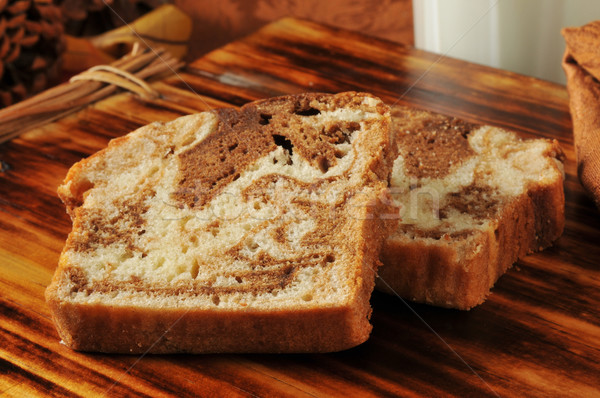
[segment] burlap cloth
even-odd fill
[[[574,138],[579,178],[583,186],[594,198],[596,204],[600,209],[600,21],[596,21],[582,27],[562,29],[562,34],[566,42],[566,49],[562,64],[567,78],[567,87],[569,95],[571,113],[573,124]]]

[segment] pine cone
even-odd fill
[[[64,49],[64,42],[61,10],[49,0],[0,0],[0,107],[8,106],[44,89],[50,80],[54,80],[58,74],[60,57]]]

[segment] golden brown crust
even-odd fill
[[[562,30],[568,45],[563,58],[562,66],[567,78],[567,87],[569,95],[569,104],[573,125],[574,141],[577,164],[577,172],[581,183],[594,200],[598,208],[600,208],[600,84],[598,80],[600,73],[598,42],[593,45],[589,43],[597,39],[600,28],[600,22],[596,22],[581,28],[574,28]],[[589,36],[584,33],[589,29],[593,29],[594,35]],[[587,38],[582,43],[578,41],[581,37]]]
[[[62,260],[46,293],[46,298],[60,337],[66,345],[73,349],[82,351],[133,353],[215,353],[234,352],[238,353],[329,352],[344,350],[360,344],[367,340],[372,328],[369,322],[371,311],[369,302],[379,261],[378,254],[385,238],[396,228],[397,222],[396,212],[383,183],[379,185],[380,198],[362,203],[361,212],[345,226],[346,240],[356,245],[351,248],[356,252],[353,266],[356,271],[355,282],[358,288],[351,302],[335,307],[311,307],[299,309],[268,311],[256,311],[249,307],[241,310],[219,311],[200,309],[178,309],[127,307],[113,307],[100,304],[76,304],[62,300],[58,291],[62,278],[69,276],[64,272],[69,266]]]
[[[406,226],[412,234],[403,234],[403,225],[385,243],[381,254],[382,266],[377,283],[377,288],[388,293],[394,293],[406,299],[438,306],[467,310],[485,301],[495,283],[518,258],[550,246],[562,233],[564,226],[564,192],[562,175],[555,165],[559,177],[547,184],[531,183],[521,195],[510,199],[501,206],[493,198],[484,200],[475,194],[474,203],[469,204],[465,192],[469,187],[463,189],[458,197],[460,210],[481,218],[494,219],[486,230],[469,230],[464,235],[440,232],[436,235],[434,230],[414,231],[414,226]],[[553,140],[544,156],[562,161],[564,156],[557,142]],[[426,112],[418,111],[419,117],[428,117]],[[441,116],[433,114],[435,120]],[[444,208],[439,210],[442,217]]]
[[[378,288],[389,293],[395,293],[406,299],[438,306],[467,310],[484,302],[494,284],[518,258],[550,246],[562,233],[564,224],[564,194],[562,180],[550,186],[535,188],[527,195],[523,195],[506,207],[498,220],[497,229],[478,234],[474,242],[448,240],[440,244],[430,244],[420,241],[392,239],[387,241],[382,251],[381,258],[384,265],[379,272]],[[478,247],[478,252],[464,262],[460,261],[460,252]]]
[[[177,352],[188,353],[251,352],[326,352],[343,350],[363,343],[370,334],[371,326],[362,310],[356,312],[355,308],[365,304],[361,301],[353,305],[330,308],[313,308],[257,312],[252,310],[218,311],[195,309],[173,309],[129,307],[110,307],[100,304],[77,304],[61,301],[53,289],[49,289],[46,295],[59,335],[67,346],[75,350],[128,353],[162,353]]]
[[[395,154],[389,131],[389,110],[380,102],[375,108],[382,116],[382,130],[361,140],[361,147],[368,156],[346,191],[344,201],[323,209],[318,221],[322,227],[303,237],[302,244],[308,247],[323,245],[323,238],[333,250],[333,254],[297,258],[281,264],[264,253],[257,257],[262,263],[252,267],[256,275],[235,274],[238,284],[231,292],[198,283],[195,276],[190,282],[174,283],[172,288],[133,277],[127,280],[106,279],[90,281],[77,265],[70,263],[66,251],[79,253],[100,247],[110,247],[113,238],[126,243],[127,233],[136,235],[144,232],[147,226],[137,218],[144,205],[142,190],[136,203],[114,204],[125,212],[118,229],[81,206],[93,184],[86,180],[84,171],[94,162],[102,163],[112,148],[126,143],[130,136],[112,141],[107,149],[73,166],[58,193],[73,218],[74,226],[51,284],[45,293],[60,336],[67,345],[77,350],[138,353],[193,352],[322,352],[342,350],[364,342],[371,332],[369,298],[373,289],[379,251],[383,241],[397,225],[396,209],[386,194],[387,184],[379,179],[387,180]],[[304,262],[322,263],[325,268],[339,253],[350,254],[351,294],[336,305],[321,306],[309,303],[285,309],[254,308],[245,304],[236,309],[218,307],[219,294],[264,294],[262,282],[268,281],[267,293],[285,288],[296,270],[301,269]],[[231,116],[225,120],[228,132],[236,132],[234,125],[265,129],[268,139],[264,144],[269,151],[281,143],[271,141],[273,132],[263,126],[277,126],[283,122],[275,112],[266,114],[266,110],[282,112],[289,106],[293,112],[306,113],[315,112],[315,100],[332,99],[328,104],[331,111],[339,106],[358,105],[368,95],[347,93],[333,96],[312,94],[259,101],[243,108],[241,120],[233,110],[216,111]],[[122,305],[110,306],[93,301],[65,299],[65,285],[73,295],[81,295],[144,292],[159,298],[168,294],[193,298],[195,294],[213,296],[216,307],[192,307]],[[306,152],[309,162],[322,169],[335,164],[337,155],[326,142],[343,140],[357,126],[349,122],[333,126],[327,131],[313,132],[316,136],[304,142],[302,136],[283,136],[294,144],[294,150]],[[179,175],[183,179],[206,179],[208,184],[229,178],[214,167],[207,175],[195,176],[192,162],[202,158],[191,151],[203,145],[197,145],[178,159],[186,158],[190,173]],[[220,146],[240,152],[235,165],[253,162],[251,157],[244,157],[257,148],[250,147],[260,140],[252,140],[245,149],[242,142],[229,142],[230,138],[242,134],[241,130],[234,134],[216,134],[215,138],[225,138]],[[204,204],[186,197],[177,199],[177,205],[192,207]],[[274,241],[283,241],[286,225],[284,221],[279,228],[273,230]],[[303,192],[317,189],[320,182],[304,186],[298,181],[292,181],[290,186],[299,186]],[[228,259],[245,262],[244,255],[232,247]],[[91,230],[105,232],[110,239],[98,239],[85,234]],[[241,200],[248,200],[258,193],[249,188],[241,196]],[[325,142],[319,147],[311,147],[312,140],[321,135]],[[153,138],[152,128],[163,129],[159,124],[141,132]],[[206,224],[207,230],[220,228],[217,220]],[[347,176],[323,178],[323,184],[336,179],[344,180]],[[251,186],[259,190],[262,179],[256,179]],[[223,171],[231,166],[217,158],[218,164],[224,163]],[[298,206],[315,204],[297,202]],[[177,156],[172,149],[169,156]],[[278,180],[284,185],[285,177]]]

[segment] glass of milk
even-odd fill
[[[564,40],[559,32],[563,26],[579,26],[600,18],[600,1],[596,0],[413,0],[413,6],[415,37],[415,47],[448,56],[512,71],[564,84],[565,78],[561,66],[561,60],[565,47]]]

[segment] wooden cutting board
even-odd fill
[[[0,147],[0,395],[107,396],[139,395],[156,396],[442,396],[600,396],[600,214],[584,193],[576,177],[567,94],[564,86],[452,59],[353,33],[294,19],[283,19],[244,39],[225,46],[190,64],[182,73],[154,85],[163,96],[151,103],[129,94],[120,94],[76,114],[28,133]],[[307,91],[339,92],[347,90],[370,90],[390,104],[410,105],[515,130],[525,137],[546,137],[558,139],[566,152],[566,226],[564,234],[552,248],[522,259],[498,282],[488,302],[468,312],[411,304],[377,292],[372,297],[374,331],[368,343],[341,353],[314,355],[199,355],[137,356],[76,353],[60,344],[43,298],[71,223],[54,191],[72,164],[104,147],[111,140],[153,120],[169,120],[184,114],[222,106],[237,106],[258,98]]]

